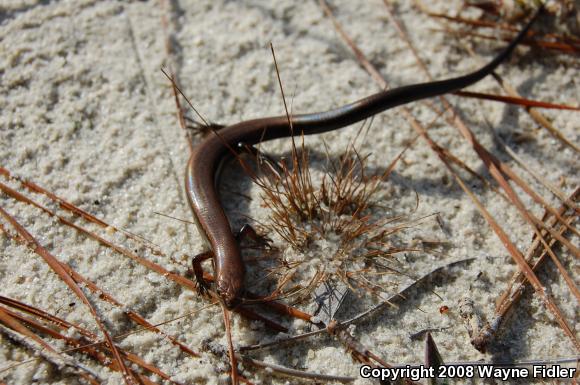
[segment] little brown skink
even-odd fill
[[[225,127],[207,136],[193,149],[186,169],[186,189],[189,202],[199,229],[213,253],[213,261],[217,290],[225,305],[231,309],[236,305],[242,290],[245,270],[238,243],[232,231],[219,199],[216,186],[216,178],[220,164],[238,144],[253,145],[260,142],[299,134],[310,135],[335,130],[363,120],[388,109],[411,102],[456,91],[477,82],[496,69],[499,64],[506,59],[526,34],[540,12],[536,14],[510,44],[488,64],[475,72],[462,76],[445,80],[406,86],[378,93],[341,107],[324,112],[291,116],[293,131],[289,128],[288,116],[271,117],[246,121]]]

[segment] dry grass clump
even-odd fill
[[[292,246],[281,254],[281,266],[277,272],[279,284],[277,290],[278,294],[287,293],[286,287],[301,288],[299,299],[304,299],[323,282],[346,285],[351,291],[360,295],[369,294],[378,298],[385,298],[391,293],[389,275],[400,273],[401,264],[394,256],[411,248],[400,245],[396,234],[409,225],[406,216],[390,217],[380,199],[380,195],[399,157],[382,172],[368,173],[367,168],[368,156],[361,156],[352,143],[338,158],[327,157],[327,164],[321,172],[314,171],[310,163],[310,155],[303,142],[300,148],[293,147],[291,162],[282,160],[276,164],[267,161],[262,174],[254,179],[261,189],[262,205],[268,209],[270,215],[264,225],[267,231],[275,234],[285,243]]]

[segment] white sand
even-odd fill
[[[162,2],[39,2],[23,0],[0,6],[0,164],[16,174],[30,179],[112,224],[142,236],[159,245],[167,256],[144,255],[170,270],[185,273],[189,258],[203,249],[195,227],[159,216],[155,212],[186,219],[191,218],[182,182],[188,149],[175,117],[175,109],[168,83],[158,68],[168,64],[164,43],[168,32],[175,43],[174,67],[186,94],[206,117],[221,124],[284,113],[268,44],[273,41],[287,95],[293,96],[293,112],[321,111],[374,93],[379,89],[345,47],[316,3],[193,1],[170,8]],[[424,256],[408,261],[418,275],[451,261],[475,256],[478,261],[431,286],[443,300],[424,288],[399,309],[359,324],[355,335],[365,346],[392,363],[421,363],[424,343],[409,341],[408,334],[427,327],[452,327],[434,336],[445,361],[493,359],[473,349],[457,311],[458,298],[468,295],[487,316],[516,267],[505,249],[423,140],[406,153],[383,204],[395,213],[408,212],[415,204],[414,188],[421,199],[418,216],[439,212],[445,232],[432,219],[408,233],[408,238],[436,239],[452,243],[443,256]],[[153,323],[171,319],[204,306],[204,300],[64,227],[34,209],[2,196],[1,204],[57,256]],[[579,183],[577,155],[542,130],[519,108],[451,96],[466,121],[487,149],[524,174],[488,136],[487,120],[512,144],[519,133],[531,139],[515,146],[518,153],[542,176],[569,194]],[[98,332],[87,310],[36,254],[2,236],[0,266],[1,294],[40,308]],[[333,1],[338,18],[357,43],[393,86],[425,81],[408,50],[388,22],[382,2]],[[578,74],[570,57],[523,49],[499,71],[527,97],[558,103],[578,104]],[[574,348],[538,298],[527,295],[494,350],[517,360],[571,356]],[[450,36],[432,30],[441,26],[402,1],[396,10],[435,77],[443,78],[475,69],[498,52],[499,44],[479,40],[476,50],[481,57],[473,60]],[[183,383],[215,383],[226,377],[216,356],[202,351],[202,359],[189,358],[156,335],[143,332],[126,338],[121,344]],[[340,344],[327,338],[264,352],[258,358],[314,372],[358,376],[358,369]],[[396,109],[377,116],[361,153],[372,153],[371,165],[384,168],[415,134]],[[220,309],[213,307],[164,326],[164,330],[199,352],[204,339],[225,345]],[[530,244],[531,232],[513,207],[470,181],[488,209],[522,251]],[[0,373],[0,378],[11,383],[72,383],[74,377],[65,377],[40,360]],[[441,122],[431,129],[432,137],[478,171],[487,174],[473,150],[459,136],[456,130]],[[553,268],[540,276],[578,335],[578,304]],[[578,143],[578,113],[546,111],[548,118],[570,139]],[[113,335],[137,329],[120,312],[94,300]],[[31,354],[0,336],[0,366],[29,359]],[[272,334],[252,329],[250,323],[235,321],[234,337],[237,344],[257,343]],[[340,152],[356,130],[355,126],[324,136],[334,152]],[[227,206],[255,218],[267,217],[257,202],[249,206],[238,197]],[[578,264],[565,250],[558,253],[578,284]],[[88,361],[108,384],[120,383],[122,377]],[[459,1],[433,1],[431,7],[442,12],[459,7]],[[498,93],[498,85],[488,78],[470,89]],[[426,125],[434,117],[422,103],[412,108]],[[247,369],[256,382],[271,380],[266,372],[251,368]],[[289,150],[289,140],[281,140],[268,148],[281,154]],[[559,204],[546,190],[529,181],[553,205]],[[322,145],[321,137],[308,139],[312,147]],[[438,313],[442,304],[451,307],[448,315]],[[131,242],[113,237],[120,244],[134,248]],[[161,21],[170,15],[166,31]],[[533,212],[540,217],[543,211],[535,206]],[[180,266],[168,256],[183,261]]]

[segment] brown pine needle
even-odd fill
[[[533,108],[556,109],[565,110],[580,111],[580,108],[561,104],[557,104],[523,98],[518,96],[509,96],[495,95],[483,93],[467,91],[458,91],[454,94],[461,96],[474,98],[478,99],[496,101],[509,104],[512,104],[528,108]]]
[[[31,192],[41,194],[46,196],[56,203],[58,203],[61,208],[74,214],[84,219],[101,227],[121,233],[150,249],[153,254],[160,255],[162,254],[158,246],[146,239],[138,235],[116,227],[103,221],[91,214],[74,205],[62,198],[56,195],[30,180],[26,180],[14,175],[8,170],[1,166],[0,167],[0,175],[1,175],[8,179],[13,179],[19,182]]]
[[[101,345],[107,346],[103,341],[91,344],[86,344],[86,339],[82,338],[80,339],[71,337],[64,335],[59,332],[44,326],[36,321],[23,316],[7,309],[3,310],[8,313],[17,320],[26,324],[28,328],[56,339],[63,340],[73,348],[58,353],[67,353],[75,351],[82,351],[108,367],[115,371],[119,371],[118,366],[110,361],[109,357],[103,354],[98,350],[92,349]],[[160,377],[173,383],[178,384],[177,382],[171,381],[171,377],[153,365],[146,362],[136,355],[125,351],[121,350],[122,355],[131,362],[148,371]],[[97,341],[98,337],[92,333],[85,329],[81,328],[77,325],[70,325],[65,321],[47,313],[43,318],[58,319],[59,328],[62,332],[66,332],[69,326],[74,327],[85,337],[92,341]],[[131,373],[148,383],[153,383],[145,377],[131,370]],[[29,362],[34,360],[28,360],[2,369],[7,370],[19,365]],[[38,309],[35,309],[36,313],[45,313]]]
[[[0,215],[6,219],[26,242],[27,246],[40,256],[61,279],[82,301],[89,309],[99,328],[102,331],[113,354],[114,360],[122,371],[125,383],[130,384],[137,384],[137,381],[127,368],[117,348],[114,344],[112,339],[104,325],[103,321],[81,289],[56,258],[46,249],[23,227],[8,213],[4,209],[0,207]]]
[[[404,296],[417,286],[434,282],[431,278],[452,268],[461,265],[472,262],[474,258],[456,261],[434,269],[415,280],[382,302],[348,320],[339,323],[336,327],[344,327],[357,322],[388,307],[392,307],[397,302],[406,297]],[[324,333],[326,329],[322,329],[298,335],[282,338],[272,342],[248,346],[243,346],[239,348],[240,352],[264,349],[278,346],[280,344],[293,342]]]
[[[476,19],[469,19],[458,16],[451,16],[444,14],[433,12],[427,9],[421,1],[417,1],[419,8],[428,15],[432,17],[448,20],[454,22],[477,27],[482,27],[491,28],[494,30],[503,30],[513,32],[517,32],[517,28],[509,24]],[[567,43],[571,45],[576,45],[580,44],[580,39],[573,36],[565,36],[557,34],[547,34],[542,37]],[[530,36],[534,37],[537,33],[530,33]]]
[[[497,303],[493,321],[487,324],[479,334],[473,338],[475,344],[480,349],[484,349],[490,342],[506,319],[507,312],[519,301],[524,292],[524,289],[528,284],[524,277],[522,272],[519,271],[514,274],[508,287],[500,297]],[[526,255],[526,261],[531,264],[534,271],[537,271],[544,262],[548,253],[540,245],[539,239],[535,238]],[[569,198],[570,201],[575,202],[580,195],[580,188],[577,188]],[[550,248],[554,248],[557,243],[556,239],[549,239],[549,243]],[[546,221],[551,225],[555,224],[555,218],[552,216]],[[562,206],[559,211],[563,216],[566,211],[566,206]],[[563,225],[558,228],[559,233],[564,233],[566,229]],[[573,213],[569,217],[570,222],[579,216]],[[535,262],[531,259],[538,254],[540,254]]]
[[[94,373],[83,365],[76,363],[72,358],[67,356],[61,352],[59,352],[48,343],[26,327],[17,317],[17,315],[2,307],[0,307],[0,323],[4,324],[9,329],[32,340],[42,348],[42,350],[33,349],[51,362],[55,362],[56,366],[67,366],[78,372],[91,375],[91,377],[98,378]]]
[[[580,52],[580,47],[563,42],[558,42],[534,39],[535,40],[524,40],[521,44],[530,46],[534,46],[549,50],[559,51],[559,52],[576,55]],[[495,41],[498,40],[497,36],[478,33],[469,31],[459,30],[452,30],[448,29],[440,30],[435,29],[434,31],[438,31],[460,36],[465,36],[476,37],[480,39]],[[500,39],[505,42],[511,41],[513,37],[504,37]]]
[[[56,218],[62,223],[74,229],[84,235],[95,240],[105,246],[131,259],[142,265],[150,270],[155,272],[171,280],[180,285],[190,289],[196,292],[195,284],[191,281],[178,274],[169,271],[161,266],[142,257],[134,253],[128,249],[117,245],[110,241],[98,235],[79,226],[56,214],[50,210],[19,193],[0,182],[0,190],[17,200],[35,206],[52,217]]]
[[[515,193],[505,180],[504,175],[508,176],[524,189],[535,201],[540,202],[564,225],[574,232],[578,231],[571,227],[540,197],[534,192],[506,165],[496,159],[480,145],[472,133],[455,113],[452,122],[458,127],[460,132],[472,145],[492,175],[500,184],[525,219],[531,223],[538,236],[542,238],[536,226],[546,229],[549,233],[569,248],[574,254],[578,253],[578,249],[552,229],[547,227],[527,211]],[[555,314],[558,323],[574,344],[580,351],[580,344],[556,305],[544,291],[543,287],[520,253],[511,242],[506,234],[491,216],[451,167],[447,160],[442,153],[435,152],[451,172],[459,185],[466,192],[510,253],[526,277],[546,304],[547,308]],[[378,72],[366,59],[360,60],[365,57],[348,36],[345,41],[353,50],[365,68],[372,68],[369,72],[373,77],[377,77]],[[414,128],[426,138],[433,148],[433,141],[429,139],[426,131],[412,116],[409,110],[403,106],[401,109]],[[418,58],[416,51],[410,43],[403,29],[395,19],[390,10],[390,6],[385,2],[386,8],[391,20],[401,36]],[[321,0],[320,2],[323,9],[332,20],[343,39],[346,35],[333,17],[327,5]],[[440,97],[446,109],[451,109],[451,106],[444,97]],[[379,83],[382,87],[386,86],[385,81],[381,79]],[[426,70],[424,64],[418,59],[420,66]],[[549,249],[544,239],[544,246]]]
[[[578,153],[580,153],[580,146],[571,141],[567,138],[539,111],[535,108],[528,108],[527,111],[532,118],[540,125],[546,129],[552,135],[566,145],[574,150]],[[495,74],[494,77],[509,95],[516,97],[519,97],[519,94],[516,89],[499,75]]]

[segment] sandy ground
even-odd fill
[[[139,235],[160,246],[166,256],[150,255],[130,241],[87,225],[169,269],[185,275],[189,256],[202,251],[201,238],[194,227],[155,213],[187,219],[191,217],[184,195],[183,178],[188,148],[175,116],[175,107],[168,84],[159,67],[172,66],[193,103],[210,120],[224,124],[284,113],[268,44],[273,41],[287,94],[292,96],[293,112],[321,111],[368,95],[380,89],[353,58],[315,2],[221,1],[161,2],[33,1],[4,1],[0,8],[0,164],[15,174],[33,181],[108,222]],[[388,214],[409,213],[415,205],[415,190],[421,202],[413,217],[439,213],[440,223],[431,218],[406,233],[410,243],[434,239],[448,244],[435,255],[423,253],[399,257],[407,270],[420,275],[448,262],[473,257],[477,261],[413,293],[401,307],[360,323],[354,333],[361,343],[393,364],[422,363],[423,342],[409,340],[409,334],[425,328],[450,327],[434,336],[445,361],[509,358],[514,360],[558,358],[573,355],[574,348],[539,299],[527,294],[506,330],[487,355],[472,348],[457,309],[458,300],[467,295],[484,314],[491,315],[495,300],[516,268],[508,253],[426,144],[420,140],[404,156],[382,197]],[[164,325],[164,330],[203,355],[199,358],[190,358],[155,334],[143,332],[126,337],[120,344],[163,370],[180,383],[217,383],[227,378],[221,360],[201,346],[205,340],[225,347],[221,311],[195,295],[63,226],[38,211],[2,195],[1,204],[50,251],[155,324],[199,309],[193,315]],[[493,140],[486,127],[490,124],[534,170],[568,194],[578,185],[578,155],[536,126],[522,109],[451,96],[451,100],[485,147],[520,173],[555,207],[559,203],[519,168]],[[1,236],[0,293],[45,310],[98,332],[87,310],[35,253]],[[332,1],[338,19],[393,86],[425,81],[404,43],[389,24],[382,2]],[[499,70],[526,97],[559,103],[578,104],[578,66],[569,57],[522,50]],[[395,10],[410,32],[411,38],[435,77],[441,78],[473,70],[497,53],[500,44],[483,40],[472,44],[479,58],[470,58],[458,41],[437,30],[441,26],[402,1]],[[259,359],[309,371],[358,377],[359,365],[352,362],[343,346],[327,337],[256,353]],[[384,168],[415,135],[397,109],[378,115],[360,152],[370,155],[370,167]],[[532,233],[515,210],[475,180],[466,180],[522,252],[529,246]],[[0,378],[10,383],[74,383],[81,380],[56,370],[40,359],[0,373]],[[470,146],[441,119],[430,131],[436,140],[483,175],[487,173]],[[578,335],[578,303],[552,267],[540,276]],[[256,325],[236,318],[233,331],[237,345],[261,342],[274,336]],[[269,216],[257,201],[249,204],[234,193],[226,199],[235,223],[243,223],[241,214],[260,219]],[[324,139],[335,155],[342,151],[357,127],[307,139],[308,146],[321,150]],[[113,335],[136,330],[122,312],[94,300]],[[578,143],[578,113],[546,111],[548,118],[571,140]],[[0,368],[34,356],[0,335]],[[250,367],[243,372],[259,384],[293,382]],[[227,184],[247,195],[258,196],[246,179],[229,172]],[[120,383],[122,377],[88,361],[107,384]],[[558,253],[578,284],[578,264],[565,250]],[[441,12],[459,8],[459,1],[432,1],[430,7]],[[416,103],[412,109],[426,125],[434,118],[425,105]],[[488,78],[470,89],[498,93],[498,85]],[[289,151],[289,140],[280,140],[267,147],[273,154]],[[164,43],[169,35],[176,52],[169,60]],[[41,196],[28,194],[37,201],[48,202]],[[443,304],[451,311],[440,315]],[[531,210],[541,217],[541,208]],[[532,208],[530,198],[522,198]]]

